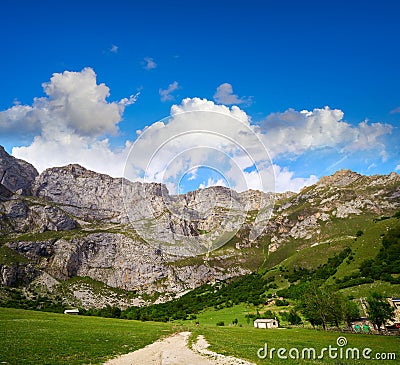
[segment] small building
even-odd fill
[[[79,309],[75,308],[76,309],[70,309],[64,310],[64,314],[74,315],[78,315],[79,313]]]
[[[389,303],[390,301],[390,305],[391,303],[394,308],[395,306],[395,308],[400,310],[400,298],[390,298]]]
[[[275,319],[256,319],[254,322],[254,327],[257,328],[261,328],[265,329],[272,328],[278,328],[279,326],[279,322]]]
[[[400,298],[388,298],[388,301],[390,305],[394,308],[394,316],[393,320],[387,321],[387,325],[395,328],[400,329]]]

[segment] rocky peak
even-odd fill
[[[38,173],[36,169],[32,165],[25,161],[16,158],[8,154],[2,146],[0,146],[0,196],[6,196],[7,191],[12,193],[18,192],[24,195],[31,195],[31,190],[32,184]]]
[[[70,164],[68,165],[59,167],[55,167],[49,168],[42,172],[41,177],[46,177],[54,175],[59,176],[57,177],[67,176],[71,177],[75,179],[80,177],[87,178],[96,178],[102,176],[106,176],[108,175],[103,175],[99,173],[89,170],[78,164]]]
[[[336,186],[346,186],[351,184],[363,176],[350,170],[346,170],[342,169],[334,173],[333,175],[329,176],[325,176],[321,178],[317,184],[317,185]]]

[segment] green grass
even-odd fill
[[[126,353],[141,348],[163,336],[173,333],[174,329],[172,324],[120,320],[103,318],[65,315],[4,308],[0,308],[0,362],[11,364],[99,364],[119,354]]]
[[[17,263],[27,263],[28,259],[15,251],[5,246],[0,246],[0,264],[7,265],[9,265]]]
[[[195,325],[195,321],[191,321],[192,341],[199,335],[203,335],[211,345],[210,350],[226,355],[235,356],[259,364],[380,364],[380,361],[368,360],[353,361],[349,360],[330,359],[327,355],[322,360],[306,361],[288,359],[282,360],[277,357],[276,352],[273,359],[259,359],[256,352],[267,343],[269,349],[282,347],[288,350],[293,347],[301,350],[306,347],[316,348],[317,356],[321,349],[330,345],[337,348],[336,341],[339,336],[345,336],[348,342],[347,349],[356,347],[361,350],[367,347],[371,348],[374,354],[378,352],[395,353],[397,359],[386,363],[399,363],[400,355],[400,336],[385,336],[341,333],[316,330],[309,328],[298,327],[269,330],[255,329],[252,321],[248,324],[245,318],[246,313],[255,313],[256,307],[242,304],[220,310],[208,309],[204,311],[197,316],[198,325]],[[261,307],[257,307],[261,313],[268,309],[277,312],[287,307]],[[231,324],[236,317],[242,326],[235,326]],[[221,321],[225,322],[225,326],[219,327],[215,324]],[[190,323],[186,320],[185,324]]]
[[[193,335],[203,334],[211,345],[210,350],[227,355],[231,355],[251,361],[257,364],[374,364],[380,364],[383,362],[371,360],[361,360],[355,361],[334,359],[330,359],[326,354],[322,360],[305,361],[288,359],[284,360],[280,360],[276,355],[271,359],[259,359],[256,352],[267,343],[269,350],[273,347],[289,349],[294,347],[300,350],[306,347],[311,347],[315,348],[318,355],[321,349],[330,345],[337,347],[336,342],[337,338],[344,335],[348,341],[348,345],[343,348],[356,347],[362,349],[368,347],[373,350],[372,355],[378,352],[383,353],[395,353],[397,360],[387,361],[388,364],[398,364],[400,357],[400,339],[396,336],[384,336],[357,334],[345,334],[333,332],[327,332],[301,328],[287,329],[273,329],[269,330],[257,329],[249,327],[230,327],[200,326],[193,329]]]
[[[399,223],[400,220],[393,218],[382,221],[375,222],[371,221],[367,221],[364,229],[362,229],[364,233],[361,237],[354,238],[348,242],[354,254],[354,259],[350,262],[344,261],[338,268],[336,275],[339,278],[349,275],[353,272],[356,272],[360,264],[367,259],[373,258],[378,254],[379,250],[382,246],[382,239],[381,235],[387,232],[391,228],[396,227]]]
[[[266,311],[269,310],[275,313],[279,316],[281,311],[287,311],[292,307],[268,305],[264,305],[254,306],[254,305],[242,303],[231,307],[216,310],[213,308],[209,308],[198,314],[196,319],[188,321],[180,322],[182,324],[189,324],[194,325],[197,321],[201,327],[202,325],[211,326],[216,326],[216,323],[220,322],[224,322],[225,326],[233,326],[232,321],[235,319],[239,320],[237,326],[248,327],[253,327],[253,321],[251,318],[248,323],[246,316],[248,314],[256,314],[257,309],[261,315]]]
[[[127,299],[139,297],[137,293],[133,291],[124,290],[119,288],[111,287],[101,281],[95,280],[89,277],[84,277],[76,276],[62,282],[54,289],[61,294],[67,295],[69,291],[77,290],[75,288],[82,288],[91,290],[95,295],[102,295],[107,296],[112,295],[117,296],[121,299]],[[72,296],[72,293],[69,294]]]
[[[360,216],[354,216],[348,219],[340,219],[334,218],[332,222],[322,227],[321,238],[308,240],[308,244],[319,243],[318,245],[311,247],[307,247],[297,251],[298,247],[302,247],[306,242],[303,240],[296,240],[292,239],[287,243],[283,244],[276,252],[272,253],[267,257],[266,268],[270,268],[274,265],[278,265],[290,270],[294,268],[303,267],[309,269],[314,269],[319,265],[324,264],[328,258],[337,254],[347,247],[351,247],[353,254],[353,260],[346,260],[339,266],[335,275],[327,280],[327,284],[334,284],[336,278],[341,278],[354,272],[358,272],[359,265],[366,259],[374,258],[382,246],[382,235],[392,228],[399,224],[399,220],[396,218],[374,221],[373,217],[368,215],[362,215]],[[283,282],[277,282],[279,289],[287,285],[284,280]],[[361,229],[364,235],[356,238],[356,232]],[[275,271],[276,278],[279,279],[280,271]],[[266,278],[270,275],[267,273]]]
[[[179,324],[144,322],[56,314],[0,308],[0,362],[12,364],[100,364],[108,359],[143,347],[162,337],[183,329]],[[324,364],[339,364],[338,360],[331,360],[327,357],[320,361],[279,360],[276,355],[273,359],[259,359],[256,351],[266,343],[270,347],[290,349],[294,347],[300,350],[305,347],[313,347],[318,351],[330,345],[335,346],[339,333],[318,331],[301,328],[268,330],[256,329],[244,322],[243,327],[235,326],[216,327],[215,321],[230,322],[237,317],[240,325],[246,313],[255,309],[248,306],[240,305],[218,311],[208,310],[198,316],[201,325],[190,324],[188,321],[184,322],[193,333],[192,339],[201,333],[211,345],[210,349],[219,353],[249,360],[258,364],[299,364],[303,363]],[[398,360],[400,356],[399,337],[345,334],[349,347],[365,348],[370,347],[374,352],[395,352]],[[345,361],[346,364],[361,364],[364,362],[355,362]],[[380,363],[368,359],[367,364],[377,364]],[[399,360],[386,362],[395,364]]]
[[[253,325],[252,323],[248,324],[245,317],[246,314],[255,312],[256,310],[254,306],[244,304],[240,304],[232,307],[218,310],[211,308],[204,311],[198,314],[196,320],[189,321],[193,324],[197,321],[202,325],[213,325],[215,326],[217,322],[224,322],[226,326],[230,325],[235,318],[238,319],[238,325],[246,326]]]
[[[393,297],[397,298],[400,297],[400,284],[391,284],[388,282],[379,281],[375,281],[374,283],[360,285],[343,289],[340,291],[346,295],[350,295],[356,298],[366,297],[375,291],[380,293],[387,297]]]

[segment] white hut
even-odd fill
[[[76,309],[70,309],[64,310],[64,314],[74,315],[78,315],[79,313],[79,309],[75,308]]]
[[[254,322],[254,327],[257,328],[261,328],[265,329],[272,328],[278,328],[279,326],[279,324],[277,320],[275,319],[256,319]]]

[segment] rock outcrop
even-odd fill
[[[33,166],[25,161],[21,160],[9,155],[1,145],[0,147],[0,197],[4,196],[8,197],[13,193],[18,193],[24,195],[30,195],[33,181],[38,176],[38,172]]]
[[[274,194],[256,191],[236,192],[224,187],[212,187],[179,195],[170,195],[164,185],[156,183],[147,184],[112,178],[75,165],[48,169],[39,175],[31,165],[7,155],[4,149],[0,149],[0,171],[3,175],[0,186],[0,230],[6,247],[27,260],[19,263],[7,262],[0,265],[0,277],[4,285],[30,282],[36,278],[52,278],[44,281],[52,286],[75,277],[88,277],[112,288],[151,294],[157,292],[176,295],[205,283],[222,280],[255,270],[265,260],[264,252],[275,252],[288,243],[297,241],[297,250],[311,246],[318,241],[325,228],[335,221],[363,214],[376,216],[395,213],[400,207],[400,176],[395,173],[385,176],[364,176],[350,171],[342,170],[331,176],[322,178],[317,184],[305,188],[299,193]],[[90,298],[99,298],[87,287],[81,289],[74,287],[74,294],[83,303],[92,302],[83,300],[84,293],[92,293]]]

